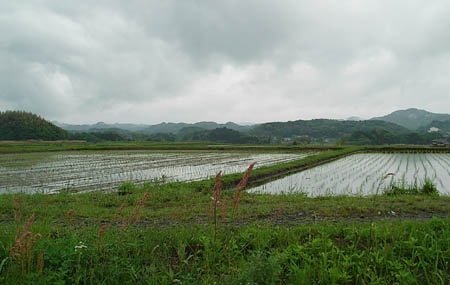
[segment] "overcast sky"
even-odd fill
[[[18,109],[36,113],[48,119],[69,123],[120,122],[141,123],[214,121],[259,122],[320,118],[372,117],[386,114],[398,109],[414,107],[440,113],[450,113],[450,1],[446,0],[302,1],[228,0],[224,1],[196,0],[116,1],[112,0],[82,1],[13,1],[0,1],[0,110]]]

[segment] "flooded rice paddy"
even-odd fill
[[[412,185],[417,182],[421,186],[426,178],[430,179],[436,186],[440,193],[446,195],[450,195],[450,154],[423,153],[419,154],[401,154],[397,153],[387,154],[377,153],[379,154],[355,154],[339,160],[303,171],[251,189],[250,192],[280,194],[284,193],[301,192],[311,197],[329,195],[373,195],[380,194],[393,183],[397,185]]]
[[[115,190],[122,182],[130,181],[139,184],[156,179],[163,179],[167,181],[187,181],[204,179],[212,176],[221,170],[226,174],[242,172],[253,162],[257,162],[256,167],[301,159],[313,153],[282,154],[278,153],[266,153],[262,154],[248,153],[199,152],[193,151],[160,153],[149,151],[105,151],[103,152],[74,152],[52,153],[6,154],[0,156],[0,193],[15,193],[19,192],[30,193],[54,193],[64,190],[75,192],[103,190]]]

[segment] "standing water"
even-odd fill
[[[169,181],[184,181],[199,180],[211,177],[221,170],[226,174],[242,172],[253,162],[257,162],[256,167],[301,159],[314,153],[265,153],[261,154],[238,152],[208,152],[190,151],[178,152],[130,151],[98,151],[92,152],[33,153],[29,154],[6,154],[0,155],[0,193],[22,192],[27,193],[54,193],[64,189],[73,192],[117,189],[118,185],[124,182],[129,181],[139,184],[156,179],[163,179]]]
[[[450,154],[422,153],[407,154],[399,153],[385,154],[379,153],[377,154],[356,154],[285,177],[249,190],[253,193],[267,193],[276,194],[300,192],[312,197],[330,195],[375,195],[380,194],[392,184],[405,187],[416,184],[422,185],[425,179],[431,180],[442,195],[450,195]]]

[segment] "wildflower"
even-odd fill
[[[74,247],[75,249],[76,252],[78,249],[85,249],[87,248],[86,244],[85,246],[81,240],[79,243],[79,244]]]

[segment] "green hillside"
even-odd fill
[[[397,124],[407,128],[411,130],[416,130],[420,128],[420,127],[424,127],[430,124],[434,121],[441,121],[450,120],[450,114],[443,114],[433,113],[423,110],[412,108],[405,110],[399,110],[385,116],[373,118],[370,120],[380,120]]]
[[[197,128],[198,130],[202,129],[207,130],[212,130],[222,128],[232,129],[233,130],[243,132],[241,131],[246,131],[252,128],[252,126],[244,126],[240,125],[230,122],[223,124],[219,124],[215,122],[198,122],[193,124],[185,123],[164,123],[166,122],[155,125],[152,125],[140,131],[145,134],[150,135],[160,133],[168,133],[177,134],[183,130],[183,132],[188,131],[189,133],[189,128]]]
[[[182,140],[187,141],[204,141],[224,143],[230,143],[245,144],[252,143],[254,144],[259,142],[258,138],[246,134],[241,132],[223,127],[224,128],[218,128],[211,130],[201,130],[190,133],[185,134],[182,138]]]
[[[367,131],[377,129],[387,131],[394,133],[408,133],[407,129],[401,126],[388,122],[371,120],[365,121],[343,121],[324,119],[315,119],[313,120],[301,120],[285,122],[275,122],[262,124],[249,131],[249,134],[257,136],[277,136],[281,137],[304,136],[308,136],[314,138],[328,138],[337,139],[344,135],[359,131]]]
[[[66,139],[68,135],[66,131],[60,128],[40,117],[34,114],[22,111],[6,111],[4,112],[0,112],[0,140],[28,140],[32,139],[39,140],[59,140]]]
[[[444,136],[450,136],[450,118],[449,120],[443,121],[434,121],[427,125],[418,129],[421,132],[428,132],[430,133],[437,132],[443,135]]]

